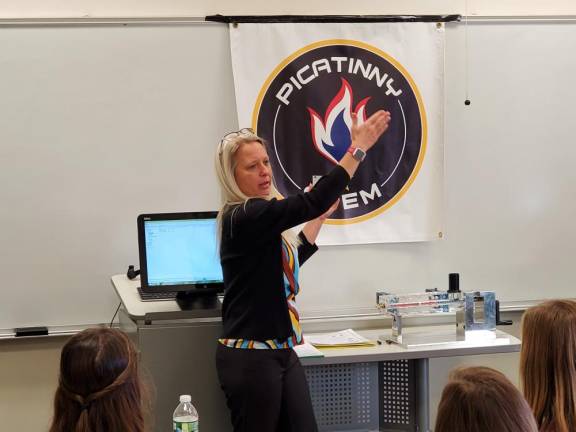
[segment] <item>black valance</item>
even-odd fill
[[[255,15],[235,16],[212,15],[204,17],[206,21],[229,23],[349,23],[372,22],[445,22],[460,21],[462,15]]]

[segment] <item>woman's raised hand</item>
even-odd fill
[[[366,151],[370,149],[384,132],[388,129],[390,118],[390,113],[384,110],[380,110],[372,114],[363,124],[359,125],[358,124],[357,114],[352,113],[352,128],[351,132],[352,142],[352,146],[360,148]]]

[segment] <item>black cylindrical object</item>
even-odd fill
[[[448,292],[460,292],[459,285],[459,273],[450,273],[449,276],[449,283]]]

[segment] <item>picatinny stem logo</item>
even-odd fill
[[[254,110],[254,127],[259,135],[267,140],[278,189],[284,196],[302,192],[314,177],[326,174],[345,154],[351,142],[352,113],[356,114],[360,125],[373,113],[380,109],[390,111],[392,118],[389,129],[371,149],[342,197],[341,204],[328,222],[342,224],[361,221],[383,212],[401,198],[416,177],[424,156],[426,143],[426,119],[422,101],[415,84],[406,70],[398,62],[382,51],[361,42],[337,40],[321,42],[305,47],[292,55],[278,66],[262,89]]]

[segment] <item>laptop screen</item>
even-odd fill
[[[199,212],[195,213],[180,213],[139,215],[138,222],[142,289],[150,291],[189,291],[202,288],[218,288],[222,286],[223,278],[217,246],[216,224],[216,212]]]

